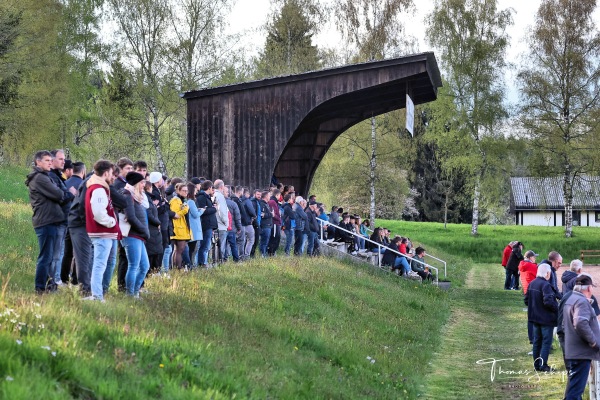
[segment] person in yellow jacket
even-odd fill
[[[175,185],[176,195],[170,200],[170,210],[175,213],[177,217],[173,218],[173,227],[174,235],[170,237],[175,246],[174,261],[174,266],[179,269],[182,267],[182,256],[186,246],[191,237],[188,219],[189,207],[186,200],[188,192],[188,188],[186,183],[182,182]]]

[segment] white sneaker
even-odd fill
[[[97,299],[93,296],[89,296],[87,297],[82,298],[82,300],[89,301],[93,301]]]
[[[58,280],[57,282],[56,280],[56,285],[60,287],[66,286],[66,285],[62,280]]]
[[[530,355],[533,355],[533,352],[531,351],[526,354]]]

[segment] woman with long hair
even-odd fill
[[[125,279],[126,293],[131,296],[135,297],[139,297],[139,291],[150,265],[147,251],[144,242],[150,238],[146,210],[148,206],[148,200],[144,192],[144,187],[145,183],[143,175],[136,172],[130,172],[125,176],[126,184],[122,191],[127,204],[124,213],[127,221],[131,227],[126,237],[123,237],[121,242],[126,254],[128,265]]]
[[[170,237],[175,246],[174,259],[174,267],[181,269],[182,265],[182,256],[188,242],[191,238],[191,236],[188,219],[189,207],[187,203],[188,191],[188,187],[186,183],[180,182],[175,185],[175,194],[170,201],[170,210],[179,217],[173,219],[173,236]]]
[[[200,242],[203,238],[202,233],[201,216],[204,212],[205,208],[198,209],[195,201],[197,189],[195,184],[189,182],[187,185],[188,190],[187,197],[187,203],[189,207],[189,223],[191,238],[188,243],[190,259],[191,261],[191,268],[195,268],[198,266],[198,262],[197,258],[200,247]]]

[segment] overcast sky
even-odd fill
[[[237,0],[229,17],[229,32],[244,32],[244,44],[251,54],[255,54],[264,46],[265,34],[261,29],[267,20],[271,9],[270,0]],[[512,8],[514,24],[509,29],[511,41],[507,56],[508,61],[517,65],[519,60],[519,56],[526,52],[526,45],[524,41],[528,30],[533,25],[536,12],[541,0],[499,0],[499,9]],[[414,13],[403,17],[407,33],[418,40],[418,52],[432,51],[425,38],[425,16],[431,12],[434,4],[434,0],[416,0],[417,8]],[[331,21],[315,39],[313,43],[320,47],[338,47],[340,43],[340,37]],[[516,76],[516,70],[506,70],[505,80],[507,85],[509,103],[515,103],[518,99],[518,93],[514,84]],[[598,18],[594,18],[598,27]],[[596,12],[596,17],[600,13]]]

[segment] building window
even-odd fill
[[[600,211],[596,211],[595,214],[595,220],[596,222],[600,222]]]

